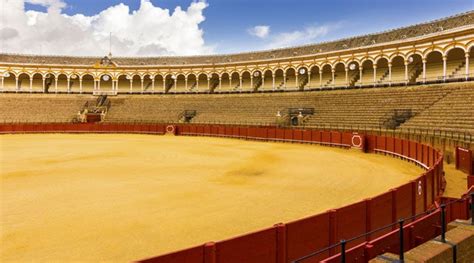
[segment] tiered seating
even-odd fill
[[[0,94],[0,122],[71,122],[77,114],[88,100],[94,100],[93,96],[70,95],[24,94]]]
[[[180,114],[186,110],[195,110],[198,114],[190,121],[194,123],[225,123],[229,124],[242,123],[253,125],[277,123],[277,112],[280,112],[283,118],[287,118],[288,108],[315,108],[315,114],[306,119],[305,125],[315,127],[351,127],[383,128],[385,123],[392,118],[394,110],[410,110],[415,116],[400,127],[402,128],[433,129],[451,131],[464,131],[474,133],[474,85],[453,83],[443,85],[333,90],[303,92],[260,93],[206,94],[131,95],[120,95],[116,97],[110,97],[111,106],[105,119],[106,122],[178,122]],[[55,121],[70,122],[86,102],[94,97],[87,95],[20,94],[0,94],[0,122],[51,122]]]
[[[435,103],[425,110],[421,112],[416,116],[412,118],[401,126],[401,128],[409,128],[424,129],[448,131],[459,132],[466,132],[474,134],[474,90],[472,85],[458,85],[460,88],[454,90],[448,95]]]

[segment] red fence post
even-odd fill
[[[216,247],[214,242],[209,242],[204,245],[204,263],[216,263]]]
[[[286,238],[286,225],[282,223],[279,223],[274,226],[277,232],[277,241],[276,248],[277,256],[276,254],[277,262],[278,263],[284,263],[287,261],[287,257],[286,253],[287,249]]]

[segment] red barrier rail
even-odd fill
[[[278,224],[271,228],[216,243],[211,242],[200,246],[144,260],[142,262],[166,263],[171,262],[201,263],[246,262],[278,263],[289,262],[315,251],[335,244],[342,239],[350,239],[397,221],[426,211],[435,205],[443,191],[443,158],[442,153],[429,146],[406,140],[347,132],[336,132],[307,129],[286,129],[274,127],[255,127],[220,125],[187,125],[179,124],[173,125],[151,124],[37,124],[31,125],[9,124],[0,126],[0,133],[21,133],[56,132],[79,133],[128,133],[161,134],[170,133],[170,125],[173,134],[180,135],[209,136],[271,141],[277,141],[319,144],[340,147],[354,147],[365,151],[396,156],[413,162],[425,168],[427,171],[414,180],[378,196],[317,215],[284,224]],[[391,229],[365,235],[348,245],[347,253],[365,262],[371,258],[374,252],[378,253],[384,250],[367,249],[369,246],[385,248],[391,243],[390,238],[395,230],[395,226]],[[411,232],[406,235],[419,236],[413,243],[432,236],[435,231],[425,225],[434,226],[428,219],[419,219],[406,225]],[[334,247],[315,258],[305,262],[316,262],[329,257],[328,262],[332,262],[331,258],[337,257],[340,248]],[[459,213],[451,212],[450,220],[459,218]],[[462,210],[466,208],[467,203],[462,203],[460,208],[452,208]]]

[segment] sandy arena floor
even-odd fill
[[[51,134],[47,135],[0,135],[0,262],[55,261],[123,262],[141,259],[214,240],[220,240],[321,212],[373,196],[406,182],[420,174],[422,170],[410,163],[380,155],[364,154],[359,151],[309,145],[278,143],[268,143],[219,138],[134,135],[78,135]]]

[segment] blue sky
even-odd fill
[[[203,37],[206,44],[214,47],[213,53],[229,53],[278,47],[283,44],[273,44],[286,36],[299,32],[301,37],[285,43],[292,45],[307,44],[307,42],[317,42],[376,32],[439,18],[474,9],[474,0],[357,0],[333,0],[329,1],[305,0],[207,0],[208,6],[203,11],[206,20],[198,25],[205,32]],[[68,6],[61,11],[69,15],[82,14],[89,16],[97,14],[111,6],[123,3],[129,6],[133,10],[138,10],[141,0],[63,0]],[[153,5],[172,10],[178,5],[185,9],[194,1],[186,0],[151,0]],[[249,29],[258,25],[269,26],[270,32],[266,38],[260,38],[249,34]],[[302,37],[312,28],[325,28],[325,32],[308,38]],[[36,5],[26,4],[26,9],[44,11],[46,8]]]

